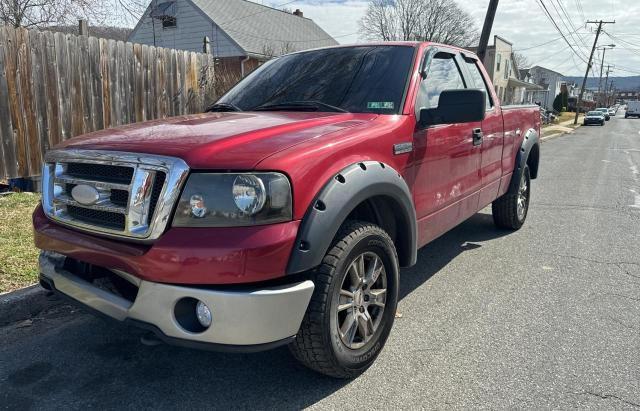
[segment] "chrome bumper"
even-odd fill
[[[115,273],[138,286],[138,294],[133,302],[97,287],[63,268],[64,256],[53,252],[43,251],[40,256],[40,273],[61,293],[108,316],[121,321],[132,320],[153,326],[170,339],[186,340],[194,342],[232,346],[251,346],[269,344],[292,337],[297,333],[313,292],[314,286],[313,282],[308,280],[294,284],[282,286],[239,291],[223,291],[172,285],[144,281],[123,273]],[[174,313],[176,302],[188,297],[197,299],[207,304],[212,313],[212,325],[206,330],[196,333],[185,330],[176,320]]]

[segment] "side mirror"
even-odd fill
[[[423,128],[428,126],[440,124],[465,123],[483,121],[486,108],[486,100],[485,91],[474,89],[461,89],[459,90],[445,90],[441,92],[439,99],[439,103],[437,108],[422,109],[420,112],[419,126]]]

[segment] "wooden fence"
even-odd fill
[[[210,55],[83,36],[13,28],[0,26],[0,179],[39,176],[42,158],[47,149],[64,140],[85,133],[114,126],[153,119],[200,112],[215,99],[213,68],[213,60]]]

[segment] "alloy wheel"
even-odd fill
[[[519,220],[523,221],[526,215],[528,203],[529,187],[527,179],[525,173],[522,173],[521,179],[518,192],[517,203],[517,215]]]
[[[383,317],[387,293],[387,274],[382,260],[376,253],[368,251],[357,256],[349,265],[340,290],[337,311],[337,323],[339,336],[343,344],[350,349],[359,349],[371,340],[379,327]]]

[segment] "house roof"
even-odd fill
[[[563,74],[553,70],[541,66],[537,66],[537,65],[532,67],[528,70],[542,70],[553,73],[561,77],[565,77],[564,76]]]
[[[194,5],[200,9],[247,53],[260,56],[271,53],[277,55],[287,52],[299,51],[314,48],[337,45],[337,41],[310,19],[302,17],[280,10],[245,0],[190,0]]]

